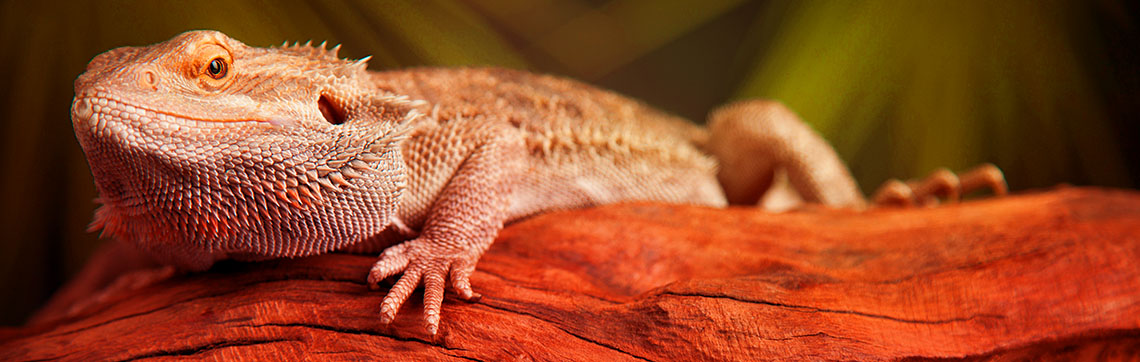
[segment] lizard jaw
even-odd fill
[[[72,115],[76,134],[89,160],[102,205],[91,227],[138,246],[163,261],[187,269],[204,269],[216,260],[228,257],[240,259],[301,256],[332,251],[380,233],[395,217],[395,201],[403,191],[402,162],[398,145],[403,136],[399,131],[383,133],[351,132],[335,136],[301,128],[286,129],[263,122],[212,122],[185,118],[140,107],[106,96],[79,96],[73,102]]]

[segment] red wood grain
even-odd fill
[[[424,333],[419,300],[406,305],[393,325],[381,325],[378,316],[383,291],[369,291],[362,282],[373,256],[337,255],[259,263],[224,263],[208,272],[181,276],[113,297],[72,318],[0,332],[0,361],[57,358],[81,360],[155,357],[307,359],[484,360],[659,360],[995,358],[1000,359],[1140,359],[1140,192],[1066,188],[928,209],[879,209],[862,213],[818,208],[775,215],[747,208],[718,209],[652,204],[617,205],[544,215],[509,226],[480,263],[472,281],[484,298],[472,303],[447,296],[440,335],[433,339]]]

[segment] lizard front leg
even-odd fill
[[[412,187],[432,188],[433,181],[444,185],[438,193],[410,190],[412,197],[405,203],[411,207],[428,200],[421,231],[417,237],[386,249],[370,271],[367,282],[372,286],[393,275],[403,273],[381,304],[381,320],[389,324],[409,296],[422,281],[424,288],[424,313],[426,326],[430,334],[437,334],[446,280],[450,278],[452,288],[464,299],[476,298],[469,281],[477,261],[492,243],[508,217],[509,194],[512,184],[521,168],[521,161],[524,156],[521,138],[511,129],[490,122],[455,121],[412,140],[414,156],[406,158],[413,175]],[[461,160],[455,165],[446,164],[450,159]]]

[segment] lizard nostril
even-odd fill
[[[157,74],[153,71],[149,69],[144,69],[139,71],[137,79],[141,87],[153,90],[157,90],[158,79]]]
[[[77,98],[74,102],[72,108],[72,113],[76,120],[89,120],[94,113],[91,102],[85,98]]]

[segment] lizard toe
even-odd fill
[[[407,252],[408,248],[406,244],[400,244],[387,248],[381,255],[378,261],[374,264],[369,273],[367,280],[369,287],[373,289],[377,288],[379,283],[385,279],[404,271],[408,266],[410,259]]]
[[[444,263],[431,263],[423,278],[424,284],[424,319],[425,325],[429,333],[433,335],[437,333],[439,326],[442,303],[444,296],[445,281],[447,273],[447,265]]]
[[[403,275],[391,289],[381,303],[381,323],[388,324],[394,320],[397,313],[400,308],[419,284],[422,276],[420,268],[408,268]]]
[[[474,263],[461,263],[463,264],[453,266],[450,275],[452,287],[459,295],[462,299],[471,301],[479,299],[482,296],[472,290],[470,280],[470,276],[473,272],[475,268]]]

